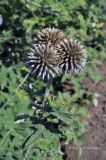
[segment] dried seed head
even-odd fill
[[[61,74],[68,73],[72,73],[79,72],[86,62],[86,54],[85,50],[82,45],[78,42],[68,38],[63,34],[63,32],[58,29],[52,28],[46,28],[39,32],[38,33],[34,39],[33,44],[33,46],[30,53],[28,54],[27,63],[27,64],[30,69],[32,74],[39,78],[48,80],[57,76]]]
[[[58,48],[62,49],[62,53],[63,57],[61,62],[60,67],[61,68],[63,73],[73,73],[80,72],[81,69],[85,66],[86,62],[86,56],[84,47],[78,42],[75,39],[75,41],[71,39],[65,38],[63,41],[62,40],[58,46]]]
[[[44,80],[45,79],[50,79],[55,77],[60,74],[58,62],[58,59],[57,54],[58,56],[57,50],[53,47],[49,47],[49,45],[41,44],[37,45],[33,45],[33,49],[31,49],[31,53],[28,54],[27,64],[29,67],[31,71],[31,73],[35,75],[35,76]]]
[[[57,45],[60,41],[64,39],[65,37],[64,33],[60,30],[55,28],[45,28],[47,29],[43,29],[40,33],[39,31],[34,39],[34,43],[37,44],[49,44],[50,46],[55,45]]]

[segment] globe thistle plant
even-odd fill
[[[46,28],[36,34],[35,38],[33,39],[33,43],[32,48],[30,53],[28,53],[27,60],[27,64],[30,69],[32,74],[38,78],[42,79],[47,81],[47,87],[45,91],[45,94],[49,94],[49,88],[53,78],[62,74],[69,73],[73,73],[80,72],[80,71],[84,66],[86,62],[86,53],[84,47],[78,42],[65,36],[63,32],[61,30],[53,28]]]

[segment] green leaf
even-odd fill
[[[72,123],[72,119],[70,114],[68,113],[60,112],[56,111],[58,112],[53,112],[51,113],[63,122],[68,125],[70,125]]]
[[[7,153],[6,158],[5,156],[4,160],[14,160],[11,153]]]
[[[34,134],[30,135],[32,136],[30,137],[25,145],[27,147],[31,145],[36,144],[39,140],[40,142],[40,140],[43,136],[43,132],[44,130],[42,128],[41,130],[37,130]]]

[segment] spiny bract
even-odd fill
[[[64,35],[64,34],[61,30],[53,28],[46,28],[36,34],[36,36],[33,41],[33,45],[30,53],[28,53],[27,60],[27,64],[30,69],[32,74],[39,78],[43,79],[48,80],[55,77],[61,75],[59,74],[70,73],[79,72],[86,62],[86,52],[83,46],[78,42],[76,40],[70,39]]]

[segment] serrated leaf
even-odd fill
[[[72,122],[71,115],[68,113],[60,112],[56,111],[58,112],[53,112],[51,113],[63,122],[68,125],[70,125]]]
[[[30,137],[25,145],[26,147],[37,143],[39,141],[40,141],[41,138],[43,138],[43,131],[45,130],[40,129],[42,130],[38,130]]]

